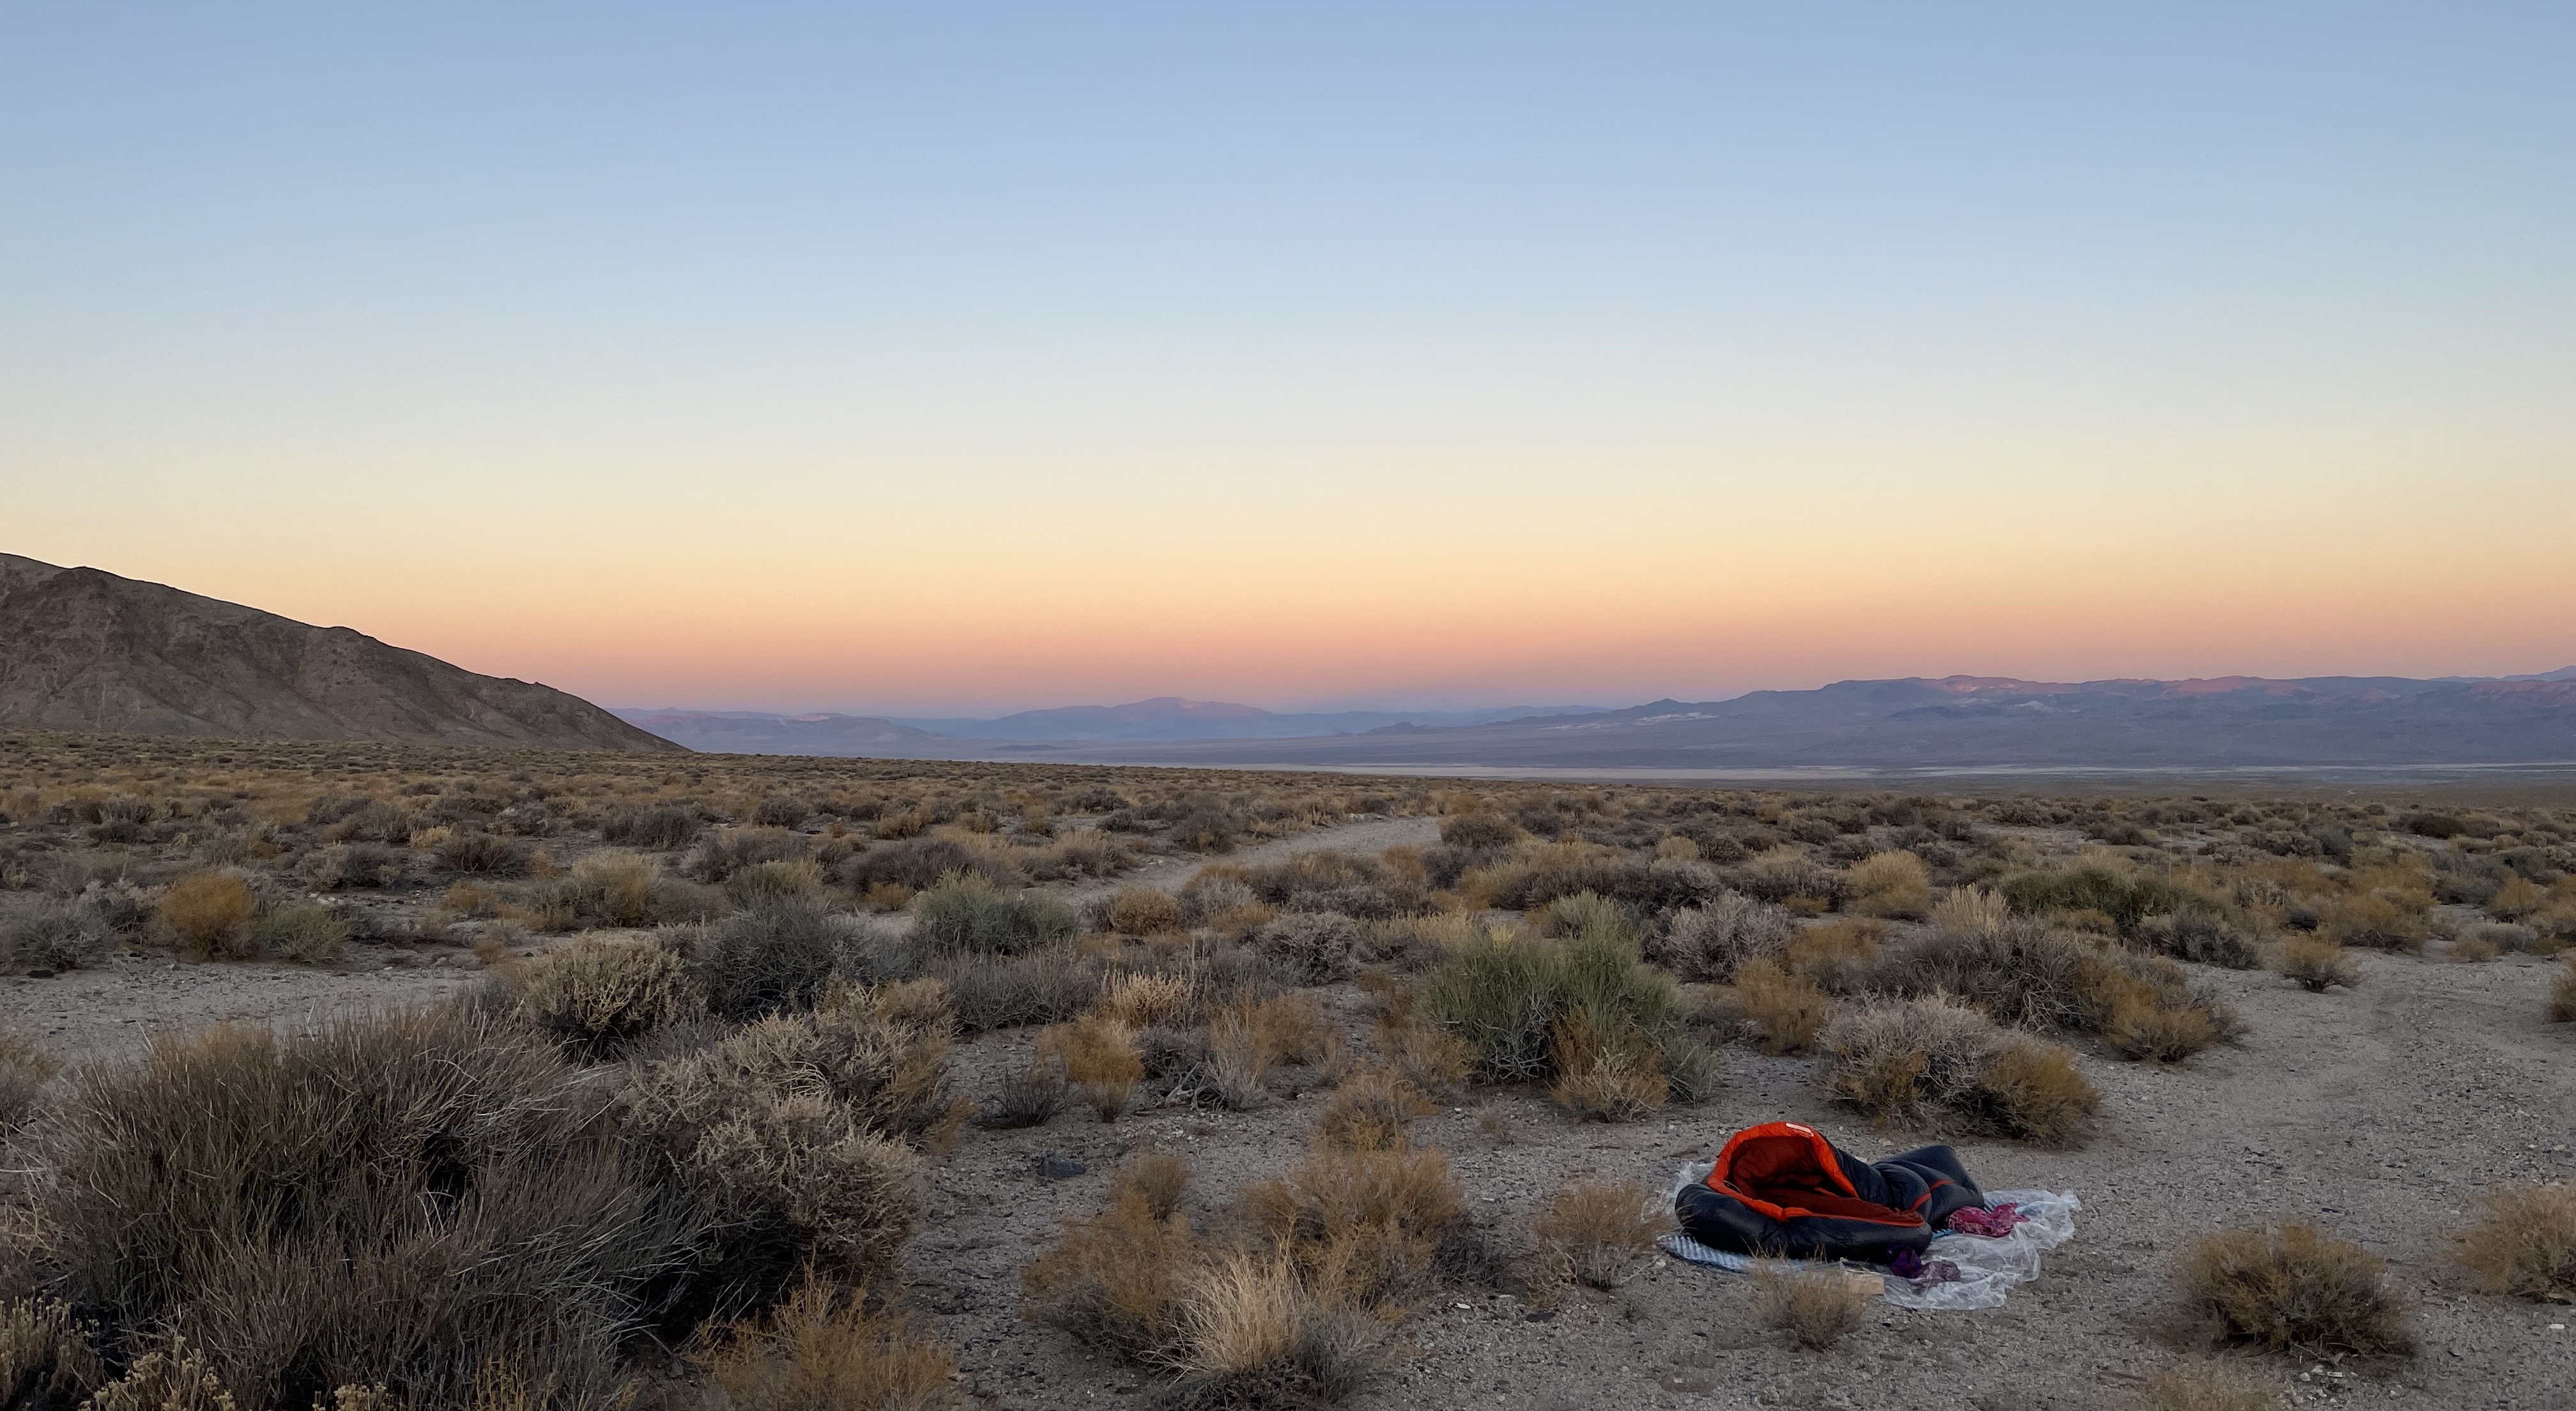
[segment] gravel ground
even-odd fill
[[[2342,1367],[2263,1361],[2303,1402],[2576,1409],[2574,1311],[2482,1296],[2445,1252],[2479,1190],[2507,1182],[2569,1179],[2576,1164],[2576,1026],[2546,1024],[2541,1009],[2552,968],[2521,957],[2480,965],[2367,955],[2360,989],[2312,996],[2265,972],[2202,971],[2250,1024],[2244,1043],[2169,1069],[2084,1057],[2106,1100],[2097,1135],[2084,1149],[2056,1153],[1989,1141],[1961,1144],[1970,1169],[1988,1186],[2072,1189],[2086,1202],[2077,1236],[2000,1310],[1928,1314],[1886,1308],[1830,1353],[1801,1352],[1752,1322],[1745,1280],[1656,1258],[1612,1294],[1472,1291],[1439,1300],[1396,1329],[1356,1408],[1837,1407],[2014,1411],[2120,1405],[2138,1381],[2185,1356],[2155,1336],[2171,1260],[2194,1235],[2228,1225],[2307,1216],[2387,1257],[2393,1281],[2418,1303],[2423,1353],[2404,1362]],[[1119,1160],[1143,1149],[1187,1152],[1196,1170],[1189,1209],[1202,1226],[1221,1223],[1230,1193],[1296,1162],[1320,1092],[1252,1113],[1149,1109],[1108,1125],[1074,1110],[1033,1131],[969,1131],[935,1169],[931,1215],[913,1248],[907,1299],[959,1353],[962,1386],[975,1404],[999,1408],[1148,1406],[1155,1379],[1019,1316],[1018,1269],[1051,1241],[1058,1220],[1093,1213]],[[1809,1063],[1729,1050],[1726,1079],[1712,1100],[1638,1124],[1575,1126],[1539,1094],[1506,1090],[1416,1124],[1416,1140],[1449,1150],[1478,1221],[1506,1256],[1529,1256],[1528,1217],[1560,1183],[1585,1172],[1660,1186],[1739,1127],[1780,1117],[1815,1123],[1860,1152],[1889,1152],[1930,1138],[1922,1132],[1877,1132],[1824,1100]],[[350,972],[267,964],[186,965],[136,958],[52,979],[0,978],[0,1018],[29,1029],[58,1057],[83,1060],[129,1052],[154,1028],[234,1020],[286,1023],[452,993],[479,973],[470,955],[440,950],[393,968],[362,947]],[[1370,820],[1245,851],[1246,862],[1325,847],[1367,851],[1436,837],[1430,819]],[[959,1045],[956,1089],[979,1098],[1027,1059],[1034,1035],[1017,1031]],[[1324,992],[1356,1044],[1367,1027],[1356,989]],[[1196,861],[1154,863],[1129,881],[1175,889]],[[1084,1163],[1086,1174],[1049,1183],[1032,1172],[1047,1151]]]
[[[2171,1261],[2194,1235],[2223,1226],[2307,1216],[2386,1257],[2392,1280],[2419,1304],[2422,1355],[2360,1368],[2261,1360],[2304,1400],[2467,1408],[2576,1408],[2576,1336],[2561,1328],[2576,1310],[2483,1296],[2445,1253],[2476,1192],[2497,1183],[2568,1178],[2576,1147],[2576,1031],[2541,1016],[2550,967],[2516,958],[2478,966],[2367,955],[2362,988],[2312,996],[2266,973],[2206,971],[2252,1026],[2244,1043],[2168,1069],[2087,1056],[2082,1064],[2107,1096],[2097,1137],[2081,1151],[2047,1152],[1995,1141],[1961,1143],[1969,1168],[1988,1186],[2072,1189],[2086,1202],[2077,1236],[2000,1310],[1939,1314],[1887,1308],[1830,1353],[1802,1352],[1752,1323],[1746,1280],[1657,1258],[1619,1292],[1546,1299],[1478,1292],[1440,1300],[1397,1330],[1388,1362],[1354,1404],[1365,1411],[1471,1407],[1568,1411],[1599,1406],[1945,1408],[2004,1411],[2115,1406],[2146,1376],[2187,1358],[2155,1336]],[[912,1255],[913,1294],[938,1333],[957,1342],[966,1388],[994,1408],[1149,1405],[1152,1379],[1018,1316],[1017,1268],[1049,1242],[1058,1219],[1095,1212],[1116,1163],[1142,1149],[1187,1152],[1195,1162],[1192,1213],[1202,1226],[1221,1221],[1228,1193],[1296,1161],[1318,1093],[1259,1113],[1143,1112],[1109,1126],[1070,1111],[1035,1131],[971,1133],[939,1169],[934,1213]],[[1727,1081],[1711,1101],[1633,1125],[1572,1125],[1541,1096],[1510,1091],[1417,1124],[1416,1139],[1450,1150],[1477,1217],[1506,1252],[1528,1254],[1527,1219],[1561,1181],[1584,1171],[1661,1185],[1743,1125],[1781,1118],[1813,1122],[1860,1152],[1888,1152],[1932,1138],[1923,1132],[1878,1132],[1823,1099],[1808,1062],[1729,1051]],[[975,1095],[1027,1060],[1031,1036],[1004,1033],[963,1046],[959,1087]],[[1051,1150],[1086,1164],[1088,1173],[1059,1183],[1036,1178],[1032,1159]],[[1359,1033],[1357,994],[1341,990],[1333,1008]]]

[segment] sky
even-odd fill
[[[1287,708],[1639,701],[1902,675],[2505,674],[2576,664],[2576,88],[2564,79],[2576,15],[2567,5],[548,5],[19,5],[0,8],[0,550],[165,582],[623,705],[947,714],[1178,694]]]

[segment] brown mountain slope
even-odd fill
[[[0,553],[0,727],[268,738],[678,752],[683,748],[624,722],[586,701],[543,685],[480,675],[343,627],[319,628],[258,610],[88,568],[64,568]]]

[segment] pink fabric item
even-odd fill
[[[1970,1207],[1953,1213],[1948,1223],[1949,1229],[1955,1232],[1990,1238],[2002,1238],[2026,1219],[2013,1202],[2005,1202],[1989,1208]]]

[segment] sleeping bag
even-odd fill
[[[1747,1129],[1729,1139],[1705,1180],[1683,1185],[1674,1202],[1684,1232],[1704,1245],[1735,1253],[1801,1259],[1850,1259],[1884,1264],[1902,1250],[1923,1251],[1956,1211],[1986,1203],[1949,1145],[1926,1146],[1872,1164],[1838,1149],[1812,1127],[1776,1121]]]

